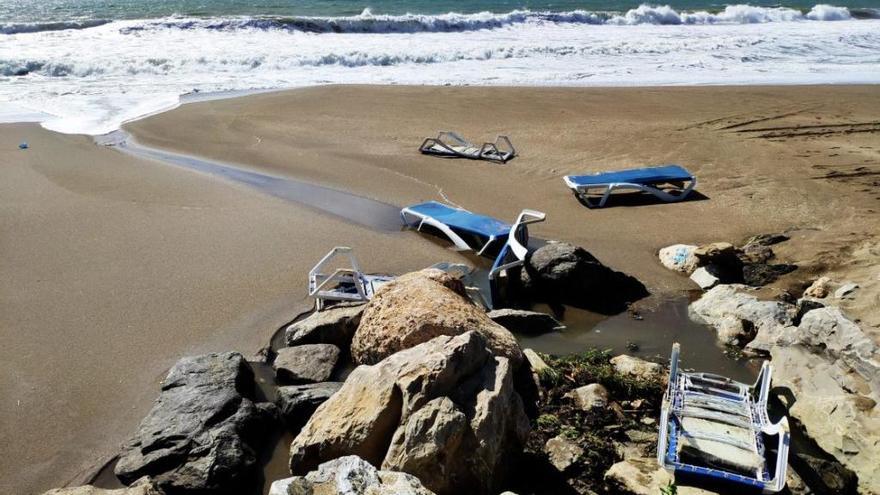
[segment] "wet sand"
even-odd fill
[[[0,125],[0,189],[0,332],[4,339],[0,351],[0,446],[0,494],[34,494],[69,483],[80,483],[131,434],[156,397],[158,381],[178,358],[190,354],[233,349],[249,355],[268,343],[273,331],[307,307],[305,277],[312,264],[335,244],[351,244],[365,268],[382,271],[418,269],[443,258],[457,261],[457,254],[402,232],[382,232],[368,229],[240,185],[163,164],[141,160],[93,144],[91,138],[50,133],[34,125]],[[16,148],[23,139],[31,145],[25,152]]]
[[[831,86],[815,87],[592,89],[383,87],[320,87],[193,104],[126,126],[143,144],[240,164],[257,173],[315,183],[396,205],[431,199],[447,200],[476,211],[511,220],[524,206],[545,211],[549,220],[534,227],[534,235],[580,243],[606,264],[639,277],[657,296],[676,295],[694,287],[687,279],[663,269],[656,260],[656,250],[671,243],[737,240],[756,233],[791,230],[793,239],[777,248],[780,258],[803,266],[767,291],[796,286],[812,275],[827,272],[862,284],[856,300],[847,304],[869,331],[880,333],[878,262],[880,147],[880,87]],[[0,458],[0,492],[29,494],[77,480],[117,449],[149,408],[165,370],[181,355],[233,348],[249,354],[267,343],[273,331],[307,305],[304,282],[309,267],[336,243],[353,245],[365,269],[398,273],[442,261],[466,259],[413,233],[376,230],[288,201],[246,184],[135,157],[94,145],[89,138],[52,134],[32,125],[3,125],[0,130],[0,327],[5,343],[0,349],[0,444],[17,455]],[[701,199],[675,204],[626,202],[599,211],[582,207],[562,184],[561,175],[668,162],[683,164],[699,175]],[[488,140],[500,133],[509,134],[522,155],[505,165],[424,157],[415,151],[422,138],[452,128],[475,140]],[[26,152],[15,149],[22,139],[32,144]]]
[[[775,284],[782,289],[798,288],[805,278],[829,271],[840,280],[856,280],[863,288],[860,299],[844,304],[880,337],[880,312],[873,310],[880,301],[880,281],[873,268],[880,259],[877,234],[880,230],[880,86],[625,88],[527,88],[340,86],[310,88],[193,104],[127,126],[145,144],[241,163],[258,169],[343,189],[398,205],[431,199],[449,201],[475,211],[510,220],[524,207],[546,211],[548,220],[532,229],[537,236],[566,240],[584,246],[606,264],[639,277],[655,294],[694,288],[691,282],[664,269],[656,260],[656,250],[671,243],[737,242],[756,233],[788,231],[794,239],[776,248],[781,260],[799,263],[803,268]],[[590,210],[580,205],[562,182],[562,175],[667,163],[683,164],[700,178],[694,200],[676,204],[615,200],[606,209]],[[505,165],[422,156],[416,150],[422,139],[441,130],[455,130],[475,141],[493,140],[497,134],[508,134],[521,155]]]

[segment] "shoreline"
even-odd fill
[[[548,212],[548,221],[535,227],[535,236],[565,240],[585,247],[605,264],[643,279],[655,296],[692,289],[691,281],[660,266],[655,250],[677,242],[702,243],[794,228],[791,241],[780,246],[776,256],[801,268],[764,290],[772,296],[824,273],[860,282],[859,297],[844,304],[877,339],[880,315],[870,306],[879,289],[873,275],[879,202],[868,181],[880,163],[880,144],[873,132],[763,138],[761,128],[868,123],[878,112],[880,86],[722,86],[627,88],[344,86],[313,87],[187,104],[124,126],[146,145],[245,168],[269,176],[292,179],[398,205],[439,198],[439,190],[470,210],[509,220],[524,206]],[[443,260],[466,260],[420,235],[377,233],[226,180],[106,149],[87,136],[59,134],[29,125],[3,125],[3,149],[14,149],[24,135],[32,149],[2,156],[0,227],[10,263],[4,264],[0,324],[13,338],[1,355],[9,370],[11,396],[22,396],[24,406],[2,405],[3,435],[24,452],[19,460],[0,463],[6,491],[31,494],[63,483],[125,438],[150,406],[160,376],[179,356],[222,349],[252,354],[304,299],[305,272],[334,244],[353,244],[364,269],[371,272],[407,272]],[[563,174],[633,166],[651,161],[682,161],[700,177],[699,191],[709,199],[672,204],[653,203],[588,210],[579,205],[559,179]],[[415,151],[420,140],[439,128],[450,127],[477,141],[508,132],[522,155],[503,166],[422,156]],[[41,411],[67,410],[64,420],[48,429]]]

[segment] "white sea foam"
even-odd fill
[[[0,113],[10,114],[9,105],[53,115],[43,126],[64,132],[101,133],[115,129],[122,121],[177,105],[180,95],[196,90],[205,92],[289,87],[328,83],[590,85],[822,83],[880,82],[880,20],[853,20],[846,9],[819,4],[805,14],[789,9],[737,5],[716,13],[701,12],[681,13],[667,7],[643,6],[620,15],[583,12],[483,14],[428,16],[377,16],[368,12],[348,18],[313,20],[311,28],[299,20],[170,18],[150,21],[118,21],[85,29],[25,31],[0,36]]]

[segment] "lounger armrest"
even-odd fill
[[[509,152],[511,157],[517,156],[517,152],[515,148],[512,144],[508,136],[504,135],[498,135],[494,144],[497,150],[505,150]]]
[[[542,222],[546,219],[546,214],[537,210],[523,209],[512,226],[508,235],[508,243],[515,257],[520,260],[524,260],[528,251],[527,246],[523,246],[517,237],[517,234],[520,228],[527,228],[526,226],[533,223]]]

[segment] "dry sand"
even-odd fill
[[[511,220],[524,207],[546,211],[549,221],[532,229],[535,235],[582,244],[605,263],[641,278],[655,294],[693,288],[688,280],[664,269],[656,262],[656,249],[675,242],[736,241],[755,233],[790,230],[794,239],[778,248],[780,258],[803,266],[776,285],[789,288],[825,271],[863,285],[854,301],[846,303],[871,331],[880,333],[878,262],[880,147],[880,86],[829,86],[813,87],[591,89],[378,87],[320,87],[193,104],[127,126],[142,143],[240,164],[272,174],[302,179],[401,205],[427,199],[447,200],[476,211]],[[304,277],[313,262],[335,243],[353,244],[367,269],[399,272],[461,257],[412,233],[381,234],[235,184],[94,146],[88,138],[53,134],[31,125],[0,126],[0,327],[5,343],[0,349],[0,445],[0,493],[34,493],[72,481],[117,448],[148,410],[163,372],[181,355],[227,348],[252,353],[305,303]],[[580,205],[563,185],[561,175],[668,162],[684,164],[699,176],[702,199],[676,204],[651,203],[589,210]],[[475,140],[489,140],[499,133],[509,134],[522,155],[505,165],[427,157],[415,152],[420,141],[440,129],[454,129]],[[15,145],[26,138],[33,148],[19,153]]]

